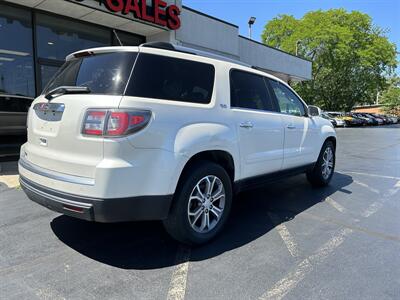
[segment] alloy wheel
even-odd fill
[[[323,155],[322,171],[322,175],[325,180],[327,180],[331,175],[333,171],[334,159],[334,155],[332,150],[331,147],[327,147]]]
[[[208,175],[200,180],[193,189],[189,199],[187,212],[190,225],[197,233],[207,233],[214,229],[220,221],[224,212],[226,195],[224,186],[221,180],[217,177],[213,175]]]

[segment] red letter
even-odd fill
[[[155,23],[162,26],[167,26],[166,15],[166,13],[165,8],[167,7],[167,3],[162,0],[156,0],[154,1],[155,19]],[[161,20],[160,16],[164,16],[163,20],[162,18]]]
[[[142,19],[146,21],[154,23],[154,18],[151,16],[147,15],[147,5],[146,0],[142,0],[141,2],[142,10]]]
[[[136,18],[141,18],[140,9],[139,5],[138,4],[138,0],[133,0],[134,4],[132,6],[132,0],[127,0],[126,3],[125,8],[123,12],[124,14],[128,14],[129,12],[133,12]]]
[[[170,5],[172,6],[169,6],[167,11],[168,13],[169,18],[168,21],[168,27],[172,30],[176,30],[180,28],[181,24],[180,18],[179,17],[180,13],[180,9],[175,5]]]
[[[117,0],[118,4],[116,5],[114,0],[107,0],[105,4],[108,9],[114,12],[119,12],[123,10],[124,5],[123,0]]]

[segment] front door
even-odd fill
[[[313,119],[308,117],[306,113],[306,106],[290,88],[280,82],[273,80],[269,80],[269,82],[278,102],[284,128],[285,135],[284,146],[284,156],[283,169],[289,169],[306,165],[314,162],[315,158],[315,154],[316,144],[319,140],[317,136],[318,132],[316,123]]]

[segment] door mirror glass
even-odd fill
[[[319,107],[310,105],[309,107],[308,105],[308,114],[311,118],[312,117],[320,116],[322,112],[320,108]]]

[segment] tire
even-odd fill
[[[198,245],[206,243],[215,237],[223,228],[228,218],[231,209],[232,201],[232,183],[230,178],[224,168],[217,164],[206,161],[199,161],[183,173],[174,197],[174,201],[168,218],[162,222],[167,232],[175,239],[180,242],[191,245]],[[214,186],[211,193],[206,193],[207,189],[211,187],[214,180]],[[210,222],[207,227],[207,217]],[[202,193],[205,197],[200,197]],[[217,217],[218,213],[221,216]]]
[[[334,145],[332,141],[326,141],[323,146],[320,153],[319,157],[313,169],[306,174],[308,180],[313,186],[318,187],[322,187],[327,186],[330,182],[334,174],[336,158],[335,153],[335,149]],[[330,169],[329,174],[325,172],[329,172],[325,168],[325,161],[329,152],[332,154],[332,158],[330,161],[331,168]]]

